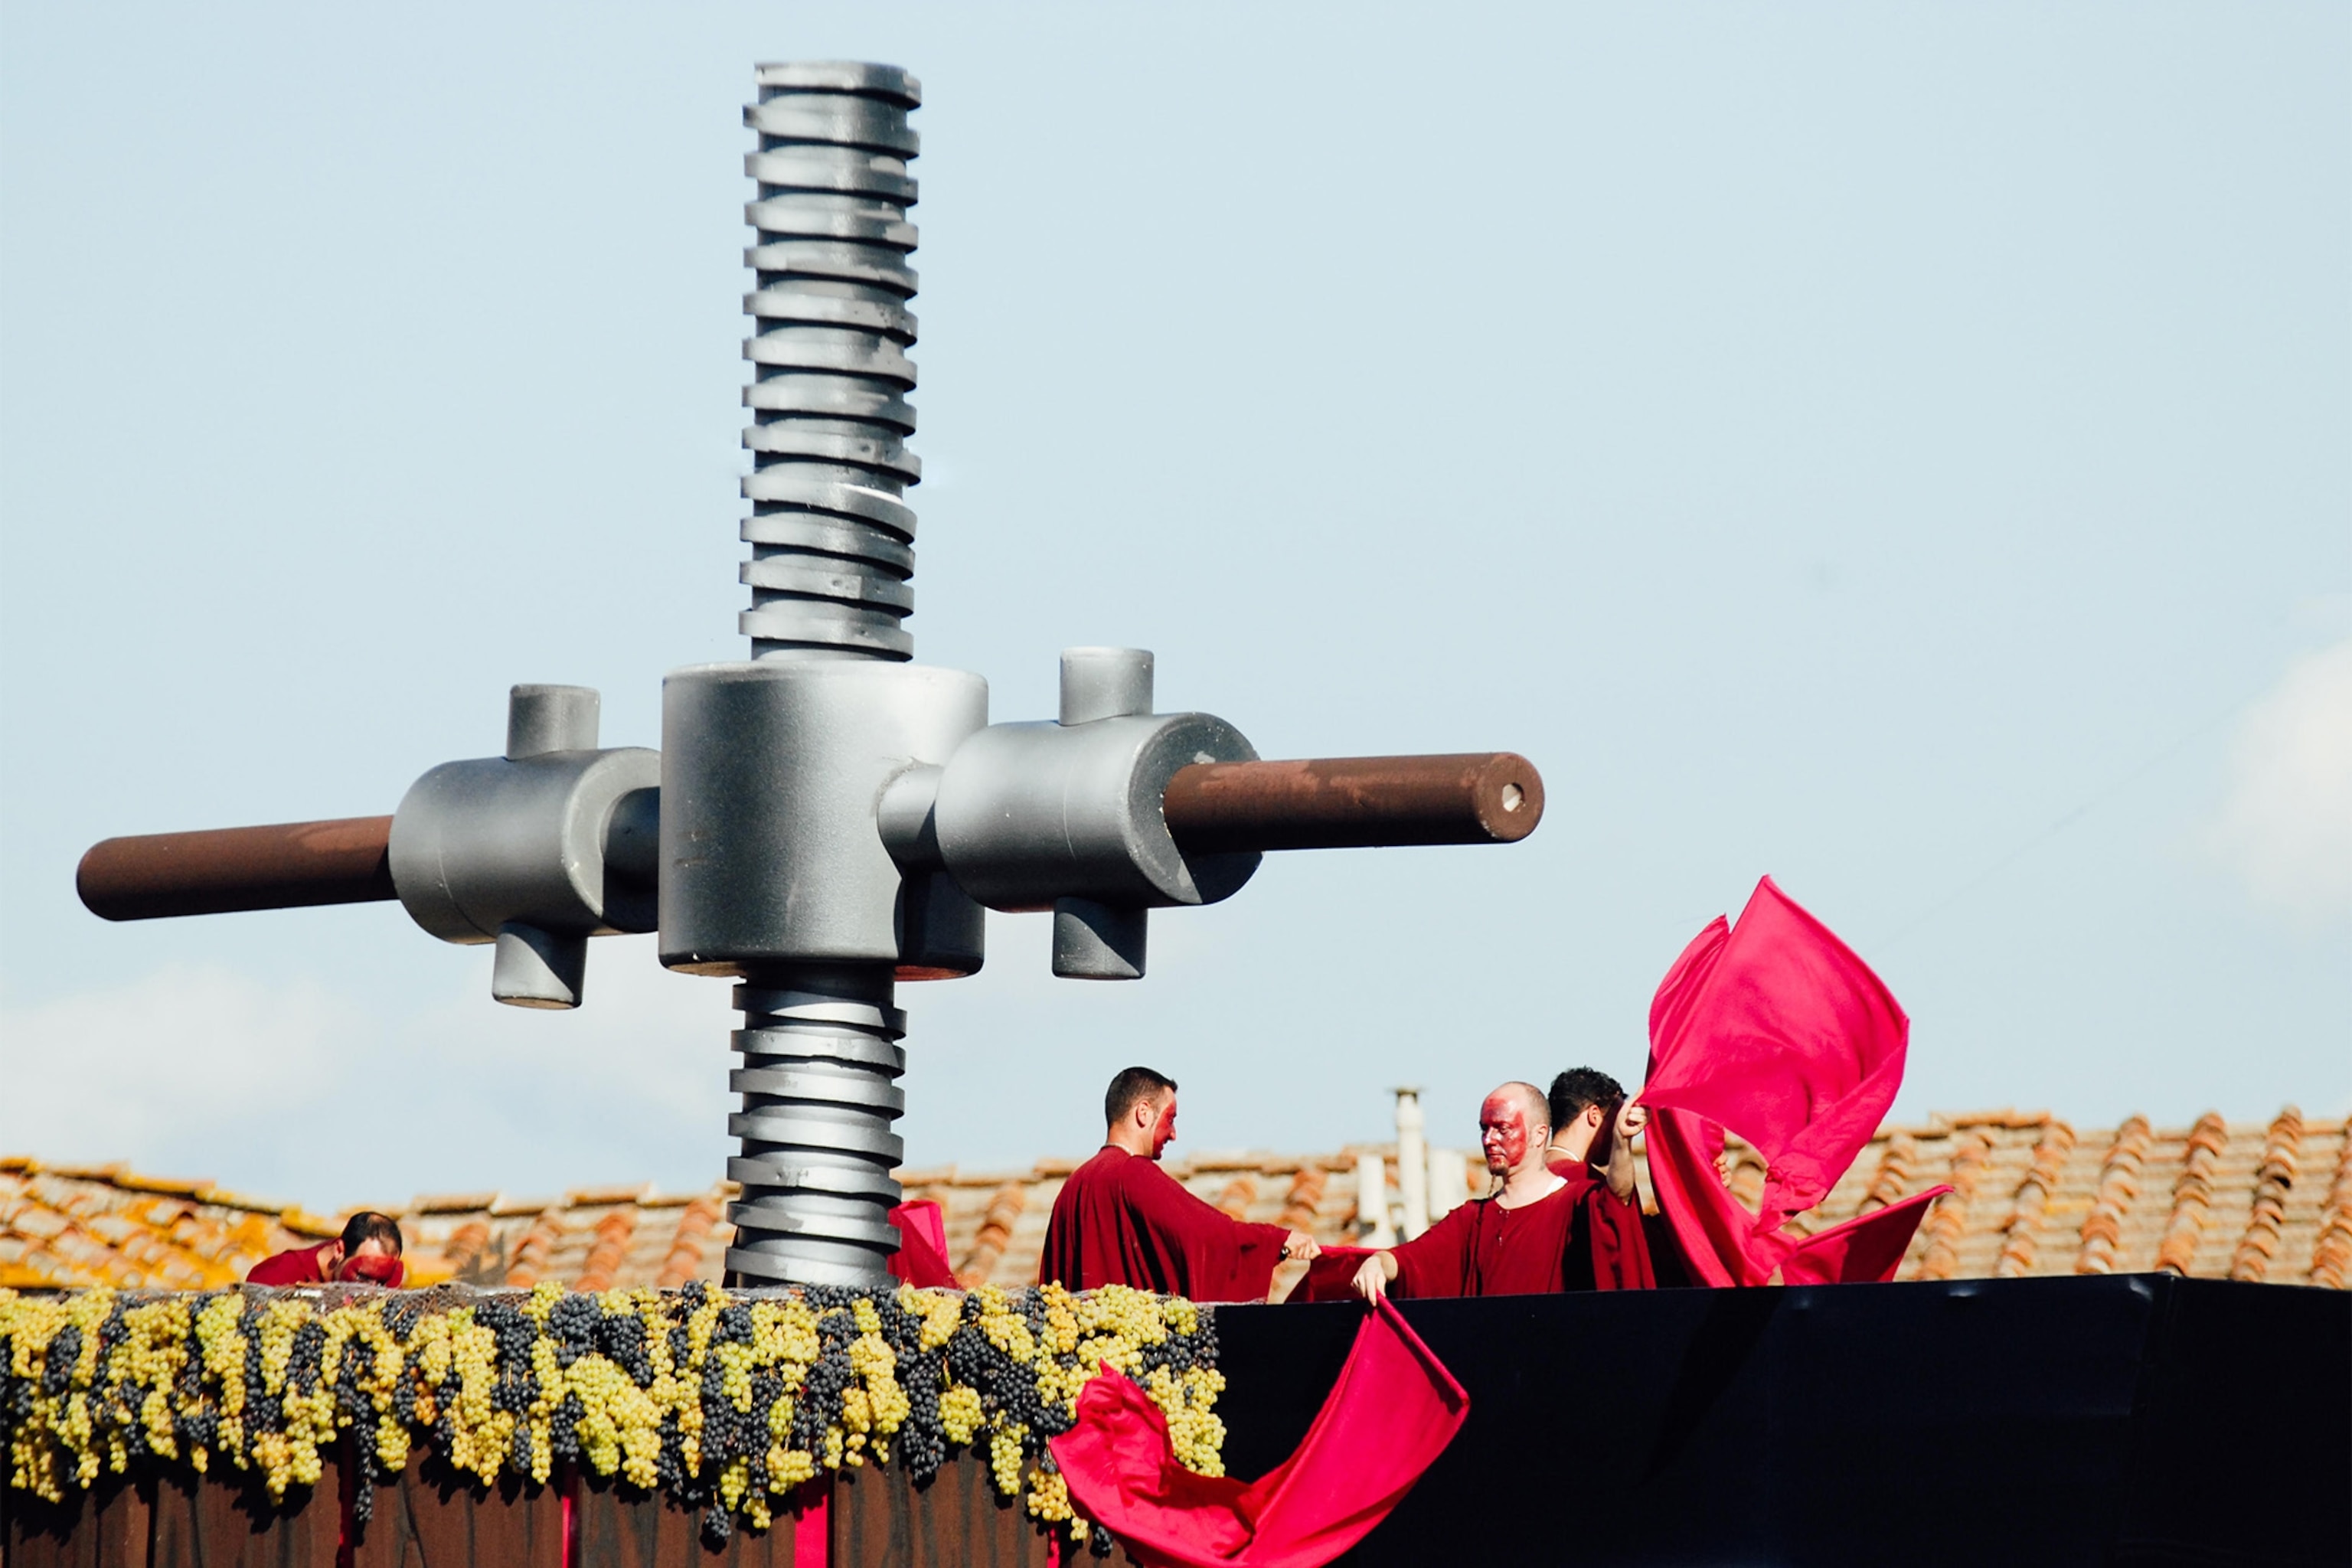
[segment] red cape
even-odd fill
[[[1734,929],[1717,917],[1687,946],[1660,985],[1651,1010],[1651,1057],[1642,1100],[1653,1113],[1646,1139],[1652,1181],[1694,1282],[1718,1286],[1764,1284],[1778,1270],[1788,1279],[1891,1278],[1930,1194],[1807,1239],[1785,1228],[1787,1220],[1819,1205],[1873,1135],[1899,1088],[1907,1046],[1908,1019],[1882,982],[1834,933],[1790,900],[1768,878],[1761,880]],[[1728,1127],[1765,1156],[1767,1174],[1759,1212],[1752,1215],[1730,1196],[1717,1168]]]
[[[1117,1284],[1210,1302],[1264,1301],[1288,1234],[1282,1226],[1238,1222],[1184,1189],[1154,1162],[1108,1145],[1071,1174],[1055,1200],[1041,1256],[1039,1279],[1079,1290]]]

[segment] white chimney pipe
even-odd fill
[[[1433,1224],[1467,1199],[1467,1155],[1460,1150],[1431,1147],[1427,1156],[1429,1219]]]
[[[1427,1230],[1430,1220],[1427,1176],[1427,1151],[1423,1135],[1424,1119],[1418,1099],[1421,1089],[1402,1087],[1394,1090],[1396,1100],[1397,1155],[1403,1239],[1410,1241]]]

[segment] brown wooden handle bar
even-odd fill
[[[396,897],[387,861],[391,817],[387,816],[110,838],[89,848],[78,868],[77,887],[85,907],[105,919],[119,921],[384,900]]]
[[[1534,830],[1544,808],[1541,780],[1526,758],[1506,752],[1196,764],[1178,771],[1164,793],[1165,819],[1181,848],[1198,853],[1517,841]],[[395,898],[388,863],[389,816],[110,838],[89,848],[78,867],[77,887],[85,907],[107,920],[122,921],[385,900]]]
[[[1164,817],[1179,846],[1189,853],[1514,842],[1533,832],[1543,811],[1540,774],[1524,756],[1499,752],[1195,764],[1176,772],[1163,794]]]

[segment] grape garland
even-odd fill
[[[795,1488],[824,1471],[897,1462],[915,1482],[927,1482],[958,1448],[984,1453],[1000,1493],[1023,1495],[1032,1517],[1099,1550],[1108,1544],[1076,1515],[1045,1443],[1072,1426],[1076,1394],[1105,1363],[1138,1381],[1166,1416],[1178,1461],[1201,1475],[1222,1475],[1214,1314],[1190,1301],[1116,1287],[1076,1295],[1057,1286],[953,1291],[813,1287],[733,1293],[705,1285],[572,1295],[551,1283],[520,1291],[228,1289],[201,1293],[138,1293],[102,1289],[46,1296],[0,1289],[0,1415],[13,1487],[55,1502],[141,1460],[243,1472],[278,1502],[321,1479],[321,1452],[347,1435],[359,1456],[354,1510],[365,1520],[376,1483],[398,1478],[415,1444],[428,1443],[452,1468],[487,1487],[507,1472],[542,1484],[564,1463],[703,1510],[706,1533],[722,1539],[738,1520],[764,1530]]]

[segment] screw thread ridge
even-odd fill
[[[745,160],[757,196],[745,210],[756,241],[745,253],[756,284],[743,302],[753,327],[743,351],[754,372],[742,397],[753,418],[742,437],[754,466],[742,489],[752,508],[741,535],[752,548],[740,573],[752,597],[739,621],[756,658],[911,658],[913,639],[901,624],[912,611],[915,514],[904,493],[921,478],[919,462],[905,447],[916,420],[906,395],[915,389],[916,317],[907,307],[919,284],[908,260],[919,235],[907,215],[918,194],[907,166],[920,148],[907,115],[920,103],[919,83],[897,67],[817,61],[759,67],[757,100],[743,111],[758,144]]]

